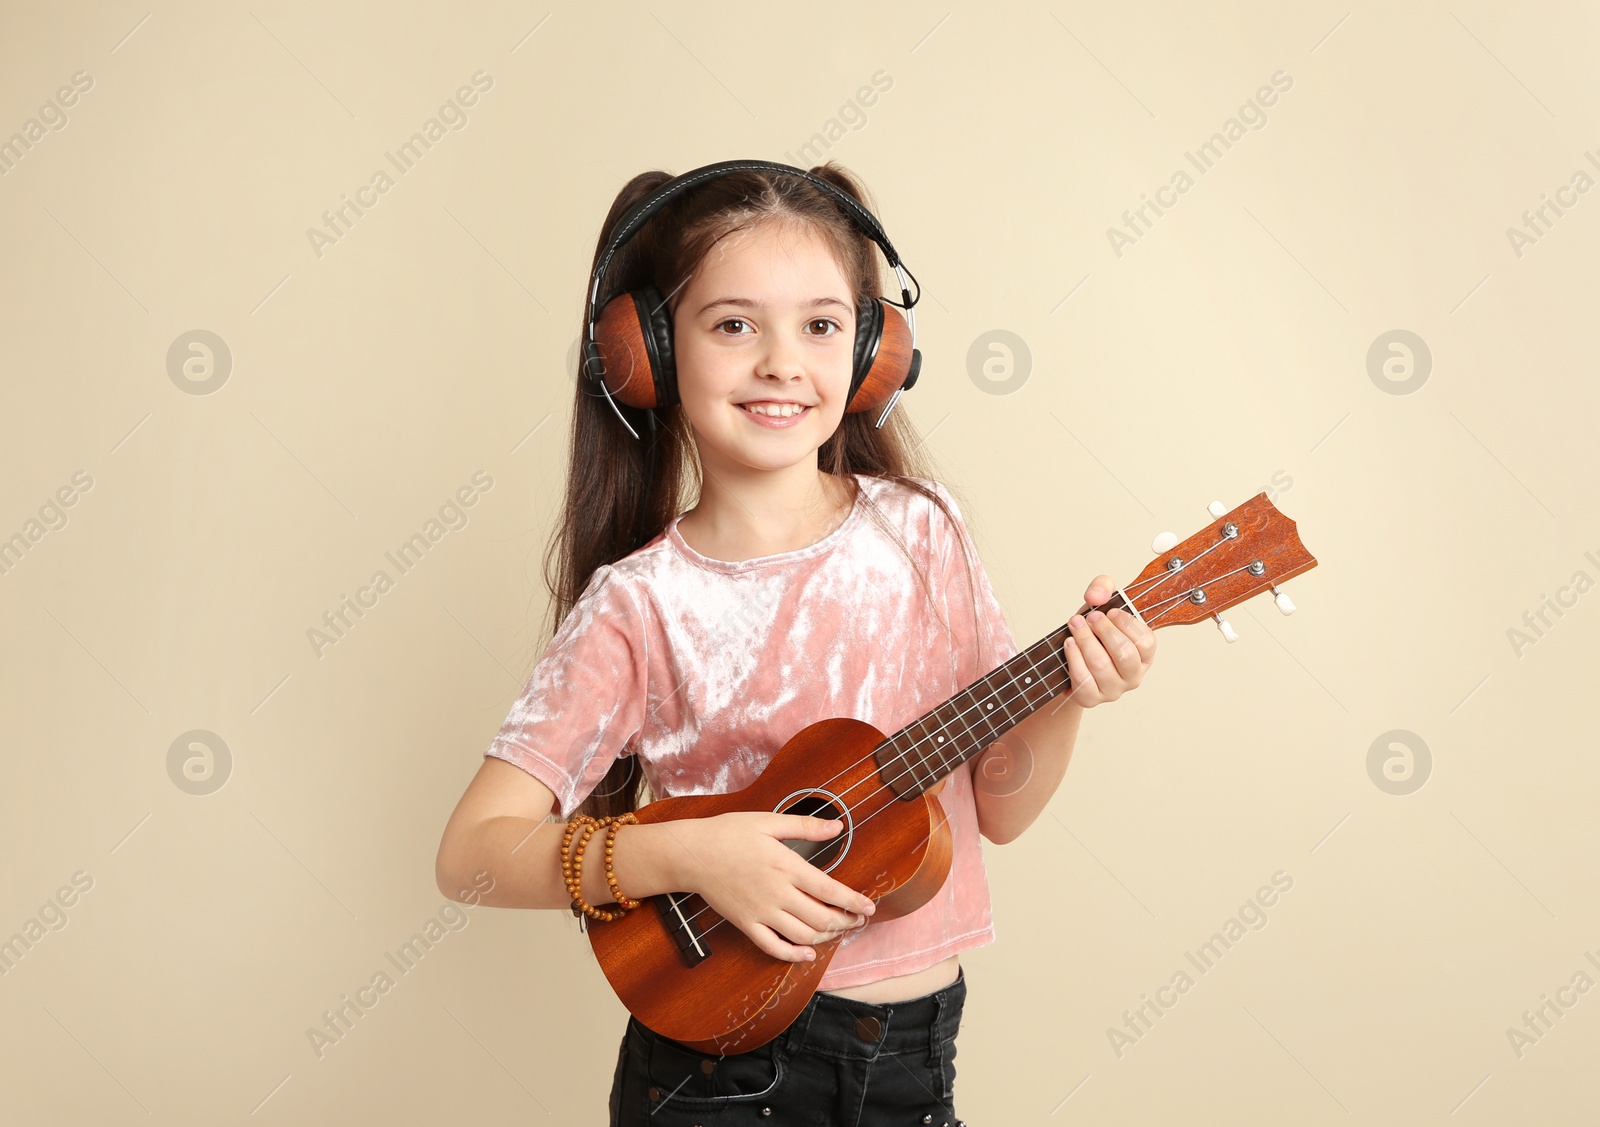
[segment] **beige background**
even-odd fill
[[[1144,688],[1090,714],[1062,790],[1022,840],[986,850],[999,942],[970,954],[956,1106],[969,1123],[1592,1123],[1600,993],[1590,991],[1519,1055],[1507,1032],[1600,957],[1592,706],[1600,596],[1586,595],[1520,656],[1506,633],[1581,571],[1600,580],[1593,341],[1600,193],[1589,191],[1519,256],[1506,232],[1600,154],[1592,8],[1468,3],[1445,5],[1033,5],[617,6],[5,5],[0,49],[0,138],[15,134],[81,70],[93,85],[0,180],[4,378],[0,537],[40,535],[0,578],[4,759],[0,801],[0,937],[44,931],[0,980],[0,1120],[62,1123],[601,1122],[624,1017],[569,915],[445,907],[431,870],[441,828],[543,645],[538,564],[562,481],[570,351],[599,220],[627,176],[739,157],[786,160],[843,114],[827,152],[862,176],[923,291],[923,381],[902,400],[963,500],[1016,638],[1024,646],[1064,621],[1097,571],[1132,578],[1163,528],[1183,535],[1267,487],[1321,564],[1289,585],[1300,613],[1283,619],[1263,597],[1232,611],[1236,646],[1210,626],[1166,632]],[[455,530],[320,656],[307,633],[480,470],[494,481]],[[306,235],[479,70],[493,80],[468,115],[320,258]],[[1279,70],[1294,81],[1253,129],[1119,257],[1107,234]],[[1107,1035],[1280,869],[1294,887],[1120,1058]],[[431,920],[461,924],[320,1058],[306,1035]],[[1433,357],[1425,383],[1407,395],[1369,376],[1368,348],[1395,328],[1420,335]],[[1367,766],[1375,739],[1412,732],[1430,751],[1421,789],[1390,794]],[[197,328],[225,341],[233,362],[211,394],[168,369],[169,349]],[[997,395],[968,353],[1022,370],[978,338],[1003,328],[1032,354],[1022,387]],[[194,761],[207,795],[180,788],[195,729],[225,743],[228,760]]]

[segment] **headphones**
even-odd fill
[[[699,167],[668,181],[632,209],[622,221],[597,263],[591,280],[590,307],[583,344],[583,378],[597,384],[633,437],[640,437],[620,411],[619,403],[642,409],[665,407],[679,402],[671,313],[656,286],[649,285],[611,297],[601,307],[598,288],[614,254],[669,202],[710,179],[736,172],[761,170],[785,173],[808,181],[832,197],[860,231],[877,243],[900,279],[903,303],[865,294],[857,304],[852,376],[846,413],[885,408],[874,426],[881,428],[900,395],[917,382],[922,358],[915,346],[915,320],[911,310],[920,298],[920,282],[915,301],[909,293],[906,270],[878,220],[850,195],[829,182],[794,166],[758,160],[732,160]],[[905,315],[888,310],[891,305],[905,309]],[[655,416],[648,417],[654,431]]]

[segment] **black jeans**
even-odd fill
[[[746,1052],[715,1057],[654,1033],[630,1015],[619,1053],[609,1105],[611,1127],[708,1127],[712,1124],[747,1124],[768,1127],[887,1127],[926,1124],[935,1127],[966,1127],[954,1114],[955,1045],[966,993],[963,967],[956,981],[936,992],[902,1002],[870,1004],[818,991],[789,1027],[773,1041]]]

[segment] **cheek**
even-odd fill
[[[853,359],[850,353],[846,352],[841,367],[830,376],[830,397],[833,401],[833,409],[842,414],[850,396]]]
[[[687,402],[703,402],[726,392],[721,390],[728,382],[721,357],[715,349],[706,348],[698,342],[690,342],[674,353],[677,380],[680,398]]]

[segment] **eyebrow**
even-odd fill
[[[766,303],[747,298],[725,297],[711,301],[700,309],[695,316],[701,316],[713,308],[724,305],[747,308],[766,308]],[[846,303],[834,297],[818,297],[802,308],[813,308],[830,305],[838,307],[848,313],[853,310]]]

